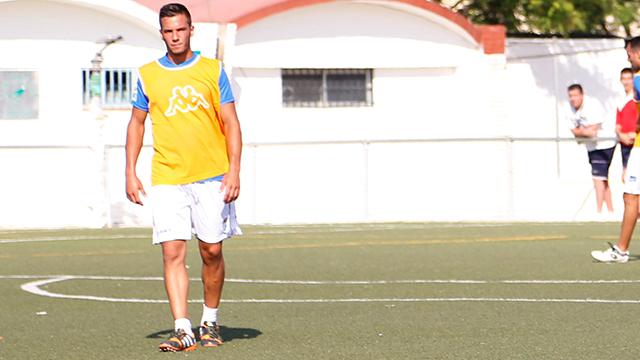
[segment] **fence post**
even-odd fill
[[[506,137],[505,140],[506,140],[507,170],[507,186],[508,190],[507,197],[507,216],[509,221],[515,220],[515,188],[514,173],[513,150],[514,138],[510,137]]]
[[[364,214],[364,221],[367,222],[369,221],[369,175],[370,177],[369,170],[369,152],[370,142],[366,141],[362,141],[364,156],[363,182]]]

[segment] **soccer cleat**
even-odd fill
[[[629,258],[629,251],[624,252],[618,249],[618,247],[610,243],[609,242],[610,248],[604,251],[592,251],[591,256],[596,260],[600,262],[609,263],[624,263],[628,262]]]
[[[219,325],[215,322],[211,323],[212,322],[205,322],[199,329],[201,346],[206,347],[216,347],[222,345],[223,343],[220,333],[220,329]]]
[[[163,352],[177,352],[186,351],[184,352],[195,350],[197,346],[195,337],[191,334],[186,333],[183,329],[179,329],[167,340],[163,342],[159,345],[159,350]]]

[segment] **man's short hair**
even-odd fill
[[[640,36],[636,36],[627,41],[625,47],[628,47],[633,50],[636,51],[640,50]]]
[[[162,18],[173,17],[180,14],[185,15],[188,23],[190,25],[192,24],[191,19],[191,15],[187,7],[182,4],[178,3],[170,3],[165,5],[160,9],[159,14],[160,25],[162,26],[162,21],[161,23]]]
[[[569,86],[568,89],[569,93],[571,91],[578,90],[582,95],[583,91],[583,87],[579,84],[573,84]]]
[[[633,70],[631,68],[627,67],[621,70],[621,75],[628,74],[632,75],[633,77],[634,73]]]

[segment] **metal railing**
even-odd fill
[[[319,140],[307,141],[249,142],[243,145],[248,150],[246,154],[249,166],[242,170],[248,178],[247,188],[251,188],[256,195],[259,189],[260,169],[257,165],[258,154],[261,148],[276,147],[332,146],[351,145],[353,150],[360,152],[362,168],[358,171],[362,176],[362,182],[358,189],[363,195],[363,210],[362,219],[370,219],[370,198],[372,197],[370,179],[371,165],[376,162],[375,154],[370,151],[372,146],[390,144],[416,144],[475,143],[494,144],[504,150],[504,157],[495,160],[503,164],[505,185],[504,189],[506,193],[505,204],[506,213],[510,216],[515,213],[516,203],[515,187],[517,176],[514,165],[516,152],[512,147],[518,143],[541,143],[546,146],[557,144],[557,150],[558,178],[560,178],[560,159],[562,151],[559,145],[563,143],[571,143],[577,140],[572,137],[516,137],[505,136],[501,137],[486,137],[466,138],[462,137],[442,138],[384,139],[362,139],[323,141]],[[36,150],[40,151],[74,149],[93,152],[96,156],[93,161],[104,161],[107,165],[111,150],[120,150],[124,149],[124,144],[75,144],[71,145],[57,144],[48,145],[40,144],[32,144],[14,145],[0,144],[0,150],[23,150],[27,151]],[[105,191],[103,201],[95,207],[105,207],[103,213],[106,226],[111,226],[113,221],[110,209],[111,200],[108,191],[110,183],[114,181],[114,174],[120,174],[122,169],[110,169],[106,167],[100,167],[102,173],[100,177]],[[257,197],[253,196],[247,205],[251,212],[251,218],[258,219],[258,208]],[[145,144],[144,148],[148,151],[152,149],[152,144]],[[613,140],[613,138],[601,138],[597,140]]]
[[[505,136],[503,137],[486,137],[470,138],[472,137],[430,138],[394,139],[357,139],[335,140],[286,141],[264,142],[248,142],[244,143],[244,147],[275,146],[292,146],[315,145],[334,145],[357,144],[379,144],[402,143],[430,143],[469,142],[555,142],[559,143],[572,142],[576,142],[578,139],[571,137],[517,137]],[[48,145],[44,144],[30,145],[14,145],[0,144],[0,149],[66,149],[83,148],[81,149],[93,148],[91,144],[81,145]],[[601,138],[580,140],[583,141],[618,141],[618,138],[606,137]],[[108,149],[124,148],[124,144],[113,144],[104,146]],[[152,144],[146,144],[142,146],[146,148],[151,148]]]
[[[135,79],[135,73],[132,69],[120,68],[101,69],[101,103],[103,108],[108,109],[129,108],[132,95],[137,79]],[[88,106],[91,100],[90,81],[91,73],[91,69],[83,69],[82,73],[83,79],[83,105]]]

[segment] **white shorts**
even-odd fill
[[[179,240],[190,240],[194,234],[199,240],[208,243],[217,243],[229,238],[234,235],[242,235],[237,222],[234,202],[229,204],[224,202],[225,192],[220,190],[222,182],[209,180],[201,182],[183,185],[158,185],[151,188],[150,198],[153,216],[153,244],[159,244],[166,241]]]
[[[625,178],[624,193],[629,194],[636,195],[640,195],[640,152],[639,148],[634,147],[631,151],[628,162]]]

